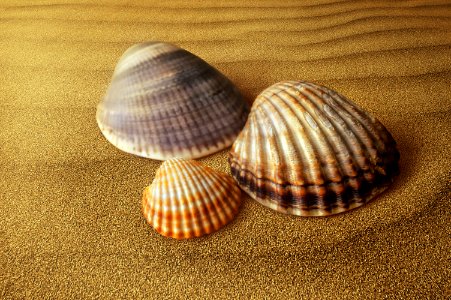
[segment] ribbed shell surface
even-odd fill
[[[97,108],[97,122],[105,138],[122,151],[149,158],[163,160],[176,157],[185,158],[197,158],[219,151],[231,145],[244,125],[249,111],[248,105],[232,82],[210,65],[195,55],[174,45],[161,42],[150,42],[136,45],[126,51],[116,66],[110,85],[105,96]]]
[[[216,171],[193,160],[172,159],[164,162],[157,171],[154,181],[144,190],[142,202],[144,216],[150,225],[160,234],[177,239],[184,239],[203,236],[218,230],[231,221],[237,213],[241,202],[241,192],[233,178],[224,173]]]
[[[247,123],[232,147],[229,158],[232,174],[242,188],[252,197],[264,205],[284,213],[305,216],[324,216],[342,212],[361,206],[378,194],[385,190],[398,172],[399,153],[393,138],[383,125],[373,117],[348,99],[332,90],[312,83],[299,81],[288,81],[275,84],[261,93],[254,102]]]

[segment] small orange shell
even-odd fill
[[[142,203],[144,216],[149,224],[160,234],[177,239],[184,239],[203,236],[218,230],[231,221],[237,213],[241,202],[241,191],[231,176],[224,173],[216,171],[193,160],[171,159],[164,162],[158,170],[153,183],[144,190]]]

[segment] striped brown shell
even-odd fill
[[[247,123],[232,147],[229,159],[232,174],[242,188],[252,197],[264,205],[284,213],[305,216],[324,216],[339,213],[361,206],[386,189],[398,172],[399,154],[394,140],[384,126],[371,115],[343,96],[332,90],[312,83],[300,81],[287,81],[275,84],[261,93],[254,102]]]
[[[142,202],[144,216],[150,225],[160,234],[177,239],[184,239],[203,236],[218,230],[231,221],[237,213],[241,202],[240,191],[233,178],[224,173],[216,171],[193,160],[171,159],[164,162],[158,170],[153,183],[144,190]]]
[[[203,60],[191,53],[174,45],[161,42],[150,42],[136,45],[126,51],[116,66],[110,85],[105,96],[97,108],[96,118],[101,131],[108,141],[123,151],[148,158],[163,160],[175,157],[186,158],[197,158],[219,151],[231,145],[244,125],[249,111],[249,107],[233,83],[217,70]]]

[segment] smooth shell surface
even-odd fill
[[[390,134],[380,122],[345,97],[330,89],[311,83],[299,81],[287,81],[273,85],[261,93],[254,102],[247,123],[232,147],[229,158],[232,174],[239,184],[250,196],[266,206],[284,213],[303,216],[324,216],[339,213],[361,206],[386,189],[398,172],[399,153],[396,148],[396,143]]]
[[[231,145],[244,125],[250,108],[233,83],[217,70],[195,55],[174,45],[161,42],[150,42],[133,46],[125,52],[116,67],[109,87],[105,96],[97,108],[97,122],[105,138],[122,151],[145,157],[162,160],[176,157],[183,158],[198,158],[221,150]]]
[[[232,177],[224,173],[216,171],[193,160],[172,159],[164,162],[157,171],[154,181],[144,190],[142,202],[144,216],[150,225],[159,233],[165,236],[180,239],[199,237],[216,231],[231,221],[237,213],[241,202],[241,193],[239,188]]]

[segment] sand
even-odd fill
[[[264,299],[445,299],[451,296],[451,210],[451,88],[451,13],[449,1],[337,1],[331,0],[283,1],[135,1],[1,0],[0,9],[0,299],[186,299]],[[266,87],[284,79],[302,79],[333,87],[373,114],[391,131],[399,146],[401,173],[389,190],[367,205],[351,212],[328,218],[299,218],[276,213],[247,197],[237,218],[221,231],[195,240],[177,241],[159,236],[145,221],[140,212],[141,192],[151,181],[161,162],[137,157],[119,151],[105,140],[95,122],[96,107],[107,87],[117,60],[131,44],[148,40],[160,40],[173,42],[202,57],[232,79],[250,102]],[[200,160],[219,170],[228,171],[225,150]]]

